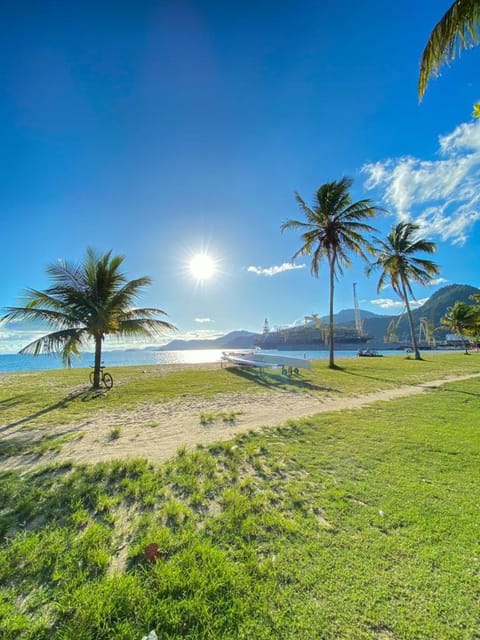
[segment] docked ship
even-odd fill
[[[323,324],[317,313],[304,317],[304,324],[281,329],[270,330],[269,324],[266,317],[262,334],[256,341],[255,346],[264,349],[301,351],[316,350],[324,350],[329,348],[329,325]],[[354,315],[354,326],[343,324],[334,325],[334,346],[343,350],[359,349],[373,338],[364,332],[356,290],[356,283],[353,283]]]
[[[322,324],[317,315],[305,317],[304,324],[287,328],[277,328],[271,331],[266,318],[263,331],[254,345],[262,349],[287,350],[297,351],[302,350],[324,350],[328,348],[328,326]],[[343,325],[334,326],[334,346],[346,350],[357,349],[373,338],[357,328]]]

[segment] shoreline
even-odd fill
[[[142,349],[134,350],[122,350],[106,351],[103,355],[106,368],[141,367],[156,367],[160,368],[169,367],[185,368],[221,364],[221,353],[226,350],[235,351],[245,351],[250,349],[201,349],[166,351],[150,351]],[[93,355],[87,352],[80,355],[85,361],[74,361],[72,367],[64,367],[59,357],[43,355],[37,356],[14,354],[0,354],[0,377],[5,375],[26,374],[42,372],[53,372],[63,370],[70,370],[90,369]],[[280,356],[297,355],[305,356],[310,360],[325,361],[328,357],[328,350],[300,351],[271,350],[265,350],[266,353],[273,352]],[[424,355],[433,354],[443,354],[463,352],[463,347],[459,348],[420,349]],[[2,359],[20,359],[25,357],[30,361],[24,366],[18,368],[8,367],[2,363]],[[407,352],[403,350],[375,347],[377,352],[386,356],[407,356]],[[358,348],[349,350],[335,350],[336,359],[351,359],[357,356]],[[161,361],[135,361],[135,356],[140,360],[147,355],[151,357],[159,355],[165,359]],[[197,357],[205,357],[206,352],[211,356],[207,359],[198,361]],[[188,359],[182,360],[180,354],[184,355]],[[173,360],[171,354],[176,354]],[[470,350],[471,354],[476,350]]]

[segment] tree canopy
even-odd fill
[[[19,353],[38,354],[60,354],[65,365],[70,366],[72,356],[78,354],[81,347],[85,347],[89,340],[93,340],[95,347],[94,376],[94,389],[99,387],[102,345],[106,335],[122,337],[153,337],[175,328],[172,324],[156,317],[167,315],[163,310],[156,308],[135,308],[134,303],[144,287],[151,283],[150,277],[142,277],[129,281],[120,268],[124,260],[124,256],[112,256],[112,252],[108,251],[101,255],[88,248],[83,263],[77,264],[61,260],[49,266],[46,270],[52,285],[43,291],[32,289],[26,290],[26,300],[23,306],[6,308],[5,321],[24,319],[38,321],[54,330],[25,346]]]

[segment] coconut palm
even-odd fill
[[[468,354],[468,344],[465,336],[473,336],[478,330],[479,312],[477,307],[463,302],[457,301],[453,306],[448,308],[446,314],[440,320],[441,325],[453,333],[457,334],[462,340],[466,354]]]
[[[431,33],[422,55],[418,87],[419,98],[422,99],[431,75],[438,75],[439,69],[443,63],[451,61],[465,49],[480,42],[480,38],[478,29],[480,17],[480,0],[456,0],[436,25]]]
[[[356,254],[367,260],[365,250],[369,250],[371,246],[363,234],[375,231],[375,229],[364,221],[375,216],[381,209],[368,199],[353,202],[349,191],[353,183],[350,178],[344,177],[340,180],[324,184],[315,192],[313,205],[309,207],[296,191],[295,197],[300,209],[305,215],[306,221],[288,220],[282,224],[281,230],[293,228],[301,231],[302,245],[292,258],[294,260],[300,256],[312,256],[311,272],[314,277],[318,277],[320,263],[323,258],[327,260],[329,268],[330,294],[329,303],[329,367],[334,369],[334,328],[333,313],[335,280],[343,273],[343,267],[352,265],[348,253]]]
[[[408,296],[414,297],[410,283],[415,282],[425,286],[431,283],[431,278],[439,273],[439,266],[432,261],[415,257],[420,252],[431,254],[436,251],[436,244],[418,237],[419,225],[408,222],[401,222],[393,226],[385,241],[377,238],[374,253],[376,261],[367,268],[367,274],[381,268],[381,273],[377,287],[378,292],[390,283],[395,293],[403,300],[407,313],[413,352],[416,360],[420,360],[420,355],[414,329],[412,315]]]
[[[148,276],[129,281],[120,270],[124,256],[111,256],[111,250],[99,256],[93,249],[88,249],[84,262],[79,265],[63,261],[54,264],[46,268],[52,285],[44,291],[29,289],[26,293],[26,302],[24,306],[7,308],[4,320],[23,319],[41,321],[54,331],[32,342],[22,349],[20,353],[37,355],[60,353],[65,366],[70,366],[72,354],[76,356],[89,339],[93,339],[95,348],[93,388],[99,388],[102,346],[105,335],[115,335],[119,337],[154,336],[176,328],[171,324],[154,316],[166,315],[164,311],[154,308],[133,308],[133,303],[143,288],[151,282]]]

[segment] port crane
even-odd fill
[[[314,322],[317,329],[321,329],[321,323],[320,319],[317,314],[313,314],[310,316],[305,316],[304,319],[304,324],[306,325],[310,322]]]
[[[387,330],[387,334],[384,338],[384,342],[388,343],[392,343],[399,342],[400,338],[398,332],[399,325],[404,316],[406,312],[406,308],[405,306],[400,314],[392,319],[389,324]]]
[[[359,305],[356,291],[356,287],[357,283],[355,281],[353,284],[354,310],[355,328],[359,338],[362,338],[364,334],[363,327],[363,322],[361,318],[360,313]]]
[[[418,341],[431,347],[436,347],[436,340],[434,334],[434,328],[432,324],[427,317],[421,317],[420,319]]]

